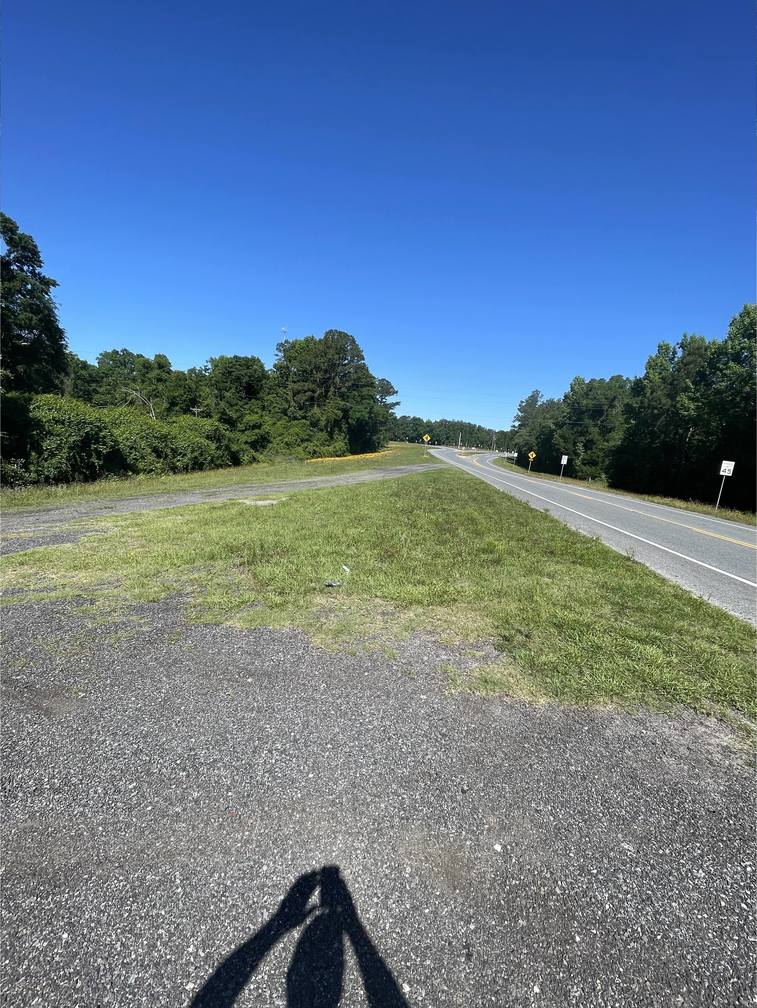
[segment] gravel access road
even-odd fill
[[[75,541],[95,529],[97,524],[87,524],[88,520],[115,515],[230,500],[264,498],[269,495],[363,483],[427,471],[439,467],[435,462],[414,465],[392,466],[371,469],[355,473],[262,484],[258,483],[236,484],[219,488],[146,494],[139,496],[90,500],[61,505],[7,510],[2,515],[2,546],[0,550],[3,554],[23,551],[43,545],[55,545]],[[74,522],[82,523],[77,527],[68,528]]]
[[[141,606],[120,626],[105,626],[63,605],[21,603],[7,609],[3,751],[5,827],[3,1004],[17,1008],[158,1008],[345,1005],[381,1008],[480,1006],[721,1008],[751,1004],[754,845],[753,778],[725,729],[706,719],[570,709],[448,693],[445,666],[465,667],[466,657],[419,636],[396,656],[327,654],[295,632],[186,625],[176,604]]]

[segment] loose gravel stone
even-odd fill
[[[337,864],[366,931],[391,973],[408,1006],[730,1006],[751,1004],[754,833],[752,778],[726,730],[706,719],[536,706],[448,691],[443,667],[465,659],[423,637],[409,643],[395,659],[326,653],[295,632],[186,625],[177,604],[141,606],[119,627],[98,627],[68,605],[19,603],[6,610],[5,730],[3,736],[5,840],[3,1004],[20,1007],[188,1006],[224,959],[265,924],[299,875]],[[238,1008],[287,1004],[287,972],[304,929],[295,927],[274,944],[234,1003]],[[368,1005],[354,954],[346,944],[342,1006]]]

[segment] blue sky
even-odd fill
[[[559,395],[573,377],[639,373],[658,341],[694,331],[717,338],[743,303],[754,300],[753,205],[753,17],[751,0],[506,0],[471,2],[174,3],[16,2],[5,7],[4,209],[39,241],[48,272],[60,281],[57,299],[72,350],[91,360],[103,349],[125,346],[148,355],[164,351],[179,368],[221,353],[257,354],[270,364],[283,326],[291,338],[338,327],[356,335],[375,374],[390,377],[401,392],[402,412],[508,426],[518,400],[533,388]]]

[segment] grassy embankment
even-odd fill
[[[392,444],[385,450],[369,454],[334,458],[264,463],[179,474],[169,474],[157,476],[136,476],[104,479],[93,482],[6,489],[0,490],[0,505],[4,508],[35,507],[111,498],[120,498],[167,492],[218,488],[244,484],[260,484],[311,478],[322,475],[346,474],[382,466],[404,465],[438,461],[427,454],[424,446],[412,444]]]
[[[529,474],[527,470],[504,459],[493,459],[494,464],[519,475],[572,485],[614,494],[669,507],[719,518],[753,526],[757,523],[757,516],[752,512],[735,510],[722,507],[717,510],[714,505],[696,501],[687,501],[682,499],[640,494],[609,487],[606,482],[599,480],[586,481],[563,476],[561,482],[559,476],[533,471]]]
[[[124,602],[186,595],[189,619],[249,626],[299,626],[322,644],[387,648],[416,629],[463,643],[481,663],[463,684],[483,692],[503,692],[533,700],[553,699],[574,704],[639,704],[662,710],[683,704],[704,712],[754,714],[754,629],[697,598],[638,563],[476,479],[442,466],[430,472],[372,484],[295,493],[270,508],[254,508],[243,502],[208,504],[108,518],[106,532],[92,534],[77,544],[37,549],[3,559],[6,587],[26,590],[9,598],[9,604],[32,597],[97,597],[108,620]],[[492,642],[500,655],[494,662],[478,644]],[[326,580],[342,581],[341,588],[325,589]]]

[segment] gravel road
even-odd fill
[[[140,496],[91,500],[62,505],[6,510],[2,517],[3,540],[0,549],[2,554],[18,552],[42,546],[73,542],[96,529],[97,525],[85,520],[122,514],[157,510],[188,505],[254,498],[263,498],[269,495],[369,482],[427,471],[439,467],[435,462],[413,465],[382,467],[355,473],[262,484],[258,483],[238,484],[217,488],[177,492],[153,493]],[[74,522],[78,523],[74,528],[67,527]]]
[[[18,1008],[329,1005],[360,1006],[733,1006],[750,1004],[754,834],[752,777],[725,730],[705,719],[574,710],[447,693],[443,668],[467,659],[419,637],[394,658],[324,653],[296,632],[185,625],[176,604],[141,606],[123,626],[103,627],[64,606],[24,603],[6,611],[5,731],[3,735],[5,842],[3,1003]]]

